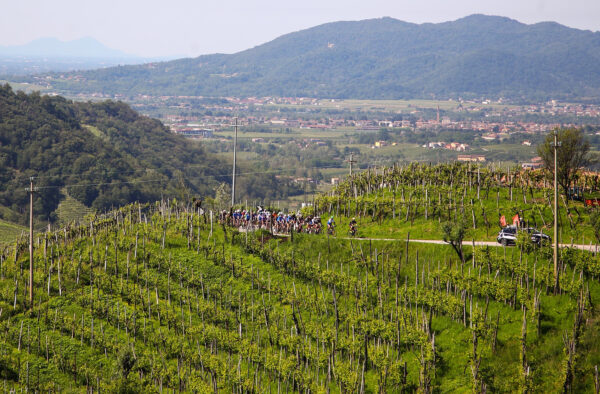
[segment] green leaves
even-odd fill
[[[556,310],[568,316],[574,300],[587,285],[597,292],[597,283],[588,279],[598,270],[596,257],[564,251],[563,258],[568,274],[561,276],[562,296],[545,295],[543,289],[552,285],[552,273],[545,250],[535,250],[519,259],[520,249],[477,248],[470,262],[455,264],[446,246],[351,240],[301,234],[293,242],[265,233],[249,233],[247,242],[241,237],[226,243],[220,230],[211,232],[205,218],[187,210],[183,203],[166,203],[129,206],[95,219],[94,224],[48,234],[48,247],[36,248],[36,285],[46,288],[49,268],[61,261],[62,296],[58,294],[56,274],[50,277],[50,294],[39,292],[39,301],[30,313],[21,308],[25,270],[19,270],[27,255],[5,259],[0,285],[0,343],[0,365],[6,366],[8,384],[26,387],[28,364],[30,389],[94,386],[106,391],[156,391],[163,390],[202,391],[258,391],[263,388],[319,392],[343,390],[387,392],[433,388],[452,383],[454,388],[469,386],[463,371],[468,359],[471,333],[476,332],[482,364],[480,378],[491,388],[502,387],[487,370],[504,363],[500,375],[510,381],[517,364],[510,352],[521,330],[513,327],[521,318],[520,304],[528,308],[527,319],[541,319],[543,330],[553,331],[564,319],[549,315]],[[496,315],[501,336],[496,345],[499,362],[488,351],[497,331]],[[456,233],[456,223],[445,223],[450,241],[461,237]],[[15,278],[19,281],[17,310],[11,309]],[[554,350],[553,335],[539,342]],[[530,332],[528,350],[540,349]],[[193,244],[188,246],[190,222],[194,230]],[[546,377],[553,372],[545,369],[534,376]],[[541,296],[543,309],[535,308]]]
[[[460,218],[457,222],[452,222],[448,221],[443,223],[441,227],[443,235],[443,240],[451,245],[456,252],[461,261],[464,262],[463,248],[462,244],[467,231],[467,226],[466,222],[464,218]]]
[[[118,363],[120,367],[120,373],[122,377],[126,380],[129,374],[137,361],[135,356],[131,348],[126,345],[119,354],[118,359]]]

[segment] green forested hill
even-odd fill
[[[144,93],[155,94],[220,96],[235,95],[336,97],[341,98],[404,98],[440,96],[463,96],[483,95],[533,98],[598,96],[600,92],[600,33],[573,29],[554,23],[523,24],[504,17],[473,15],[451,22],[419,25],[388,18],[330,23],[282,36],[268,43],[231,55],[216,54],[161,63],[109,68],[98,70],[52,76],[51,83],[54,88],[72,92],[94,92],[130,94]]]
[[[75,103],[61,98],[14,92],[7,86],[0,86],[0,206],[7,208],[0,210],[0,218],[23,223],[28,201],[27,188],[30,175],[36,177],[36,186],[40,188],[35,204],[36,221],[55,221],[55,211],[65,192],[87,206],[101,210],[135,201],[149,201],[171,196],[189,198],[190,194],[211,197],[217,184],[229,181],[230,166],[224,161],[206,153],[201,147],[169,132],[159,121],[140,115],[124,103],[109,101],[98,103]],[[266,184],[264,179],[240,188],[240,196],[256,197],[265,190],[283,193],[288,191],[285,185]]]

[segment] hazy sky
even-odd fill
[[[356,20],[386,16],[415,23],[449,21],[474,13],[507,16],[528,24],[543,21],[555,21],[568,26],[596,31],[600,30],[600,0],[592,0],[363,0],[144,0],[2,0],[0,16],[0,45],[14,45],[23,44],[40,37],[52,37],[68,40],[89,36],[112,48],[136,55],[151,56],[183,55],[188,56],[219,52],[230,53],[249,48],[271,40],[283,34],[337,20]]]

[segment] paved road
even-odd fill
[[[362,241],[379,241],[402,242],[406,242],[406,239],[386,238],[370,238],[348,237],[334,237],[338,239]],[[590,251],[597,252],[600,248],[593,244],[564,244],[559,244],[559,248],[568,247]],[[409,242],[417,243],[432,244],[444,245],[449,244],[442,240],[409,239]],[[493,241],[475,241],[475,246],[479,246],[502,247],[502,245]],[[463,241],[463,246],[473,246],[473,241]],[[285,237],[290,236],[287,234],[278,234],[276,235]],[[247,231],[240,227],[239,231]],[[552,242],[552,247],[555,247]]]
[[[341,237],[337,237],[345,240],[372,241],[388,241],[405,242],[406,239],[377,238],[361,238]],[[559,247],[572,247],[578,249],[592,251],[596,251],[596,245],[572,244],[559,244]],[[431,244],[448,244],[442,240],[430,240],[414,239],[410,239],[409,242]],[[502,245],[496,242],[490,241],[475,241],[475,246],[482,246],[501,247]],[[473,241],[463,241],[463,246],[473,246]]]

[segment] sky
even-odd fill
[[[66,41],[90,36],[110,48],[120,50],[129,54],[148,57],[168,56],[173,57],[187,56],[191,57],[211,53],[233,53],[265,43],[281,35],[329,22],[344,20],[357,20],[387,16],[414,23],[441,22],[453,20],[476,13],[505,16],[528,24],[544,21],[554,21],[570,27],[595,31],[600,31],[600,0],[594,0],[352,0],[93,0],[2,0],[0,16],[0,45],[21,45],[38,38],[53,37]]]

